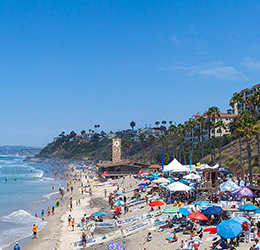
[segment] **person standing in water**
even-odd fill
[[[32,227],[33,231],[34,239],[38,238],[37,237],[37,227],[34,223],[33,225],[33,229]]]
[[[13,249],[16,250],[20,250],[21,249],[18,242],[16,242],[16,244]]]

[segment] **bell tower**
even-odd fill
[[[112,142],[112,161],[113,163],[120,162],[121,162],[121,139],[119,138],[114,138]]]

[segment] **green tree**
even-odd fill
[[[198,127],[194,129],[194,135],[197,137],[198,141],[198,145],[199,157],[200,163],[201,161],[201,151],[200,153],[201,149],[200,151],[201,146],[200,148],[201,144],[200,146],[201,137],[203,136],[203,133],[201,129],[199,128],[201,127]]]
[[[203,131],[205,127],[206,120],[205,117],[201,116],[197,118],[196,123],[197,121],[197,126],[200,127],[201,133],[202,131],[201,140],[201,163],[203,164],[204,153],[203,150],[204,146],[203,148],[204,144],[203,146],[204,142],[204,136]]]
[[[230,101],[229,105],[234,109],[238,108],[237,109],[238,111],[238,115],[240,114],[240,110],[241,106],[244,102],[244,98],[242,94],[240,93],[235,93],[230,100]],[[242,148],[241,133],[238,131],[236,131],[236,136],[239,140],[240,154],[240,164],[242,171],[242,173],[244,173],[242,157]],[[229,127],[232,134],[232,130],[235,131],[237,128],[236,122],[234,118],[234,121],[231,123],[230,123]],[[235,127],[233,128],[232,128],[232,124]],[[244,179],[244,174],[243,177]]]
[[[162,151],[164,151],[164,143],[166,140],[166,136],[164,135],[159,135],[159,142],[161,142],[162,146]]]
[[[213,166],[215,163],[215,132],[216,116],[220,117],[218,116],[220,116],[220,111],[218,107],[214,106],[213,106],[209,108],[207,112],[208,117],[211,118],[212,118],[214,126],[213,129],[213,156],[214,154],[213,161]]]
[[[242,133],[240,134],[246,138],[247,147],[248,159],[249,171],[249,175],[250,185],[254,184],[253,183],[252,176],[252,164],[251,145],[251,137],[259,132],[260,128],[259,126],[255,125],[253,116],[252,115],[248,110],[243,110],[245,111],[242,111],[237,120],[237,126],[238,126],[237,130]]]
[[[218,122],[217,120],[216,127],[218,130],[220,134],[219,149],[219,161],[221,166],[221,151],[222,147],[221,149],[222,145],[222,129],[226,130],[225,129],[227,128],[225,122],[224,124],[223,120],[219,120]]]
[[[157,128],[158,128],[158,127],[160,123],[159,121],[156,121],[155,124]]]
[[[151,145],[151,149],[150,152],[151,152],[150,154],[151,162],[154,162],[154,158],[155,154],[153,148],[153,146],[156,141],[156,139],[154,135],[150,134],[148,137],[147,141],[149,145],[150,147]]]
[[[131,143],[129,141],[125,140],[122,141],[122,148],[124,153],[125,151],[125,158],[127,158],[128,153],[131,146]]]
[[[133,131],[135,126],[136,126],[136,122],[132,121],[131,120],[130,125],[132,128]]]
[[[180,139],[180,150],[182,150],[183,156],[184,161],[183,161],[186,166],[186,159],[184,145],[184,139],[186,135],[186,131],[184,125],[182,124],[178,124],[177,129],[177,134]]]
[[[207,118],[206,122],[205,123],[205,128],[207,129],[208,133],[208,138],[210,151],[211,159],[211,165],[213,165],[213,161],[212,148],[211,134],[211,130],[213,127],[213,123]]]

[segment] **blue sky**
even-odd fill
[[[229,100],[233,93],[259,83],[260,67],[260,5],[259,1],[133,1],[65,1],[9,1],[1,0],[0,5],[0,75],[1,93],[0,145],[15,145],[44,146],[62,131],[69,132],[74,129],[78,134],[83,129],[87,130],[96,124],[100,124],[102,130],[107,132],[130,127],[129,122],[135,120],[138,127],[164,120],[178,123],[183,122],[197,112],[203,112],[211,106],[217,106],[224,112],[228,109]]]

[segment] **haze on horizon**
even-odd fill
[[[196,113],[205,111],[211,106],[218,106],[223,113],[228,109],[229,100],[235,92],[259,83],[260,61],[260,42],[259,1],[242,2],[212,1],[205,3],[198,1],[88,1],[5,1],[0,1],[0,64],[1,100],[0,145],[22,145],[43,147],[62,131],[68,133],[72,130],[78,133],[83,129],[87,131],[96,124],[100,124],[100,130],[107,132],[130,127],[129,122],[134,120],[138,127],[164,120],[178,123],[183,122]]]

